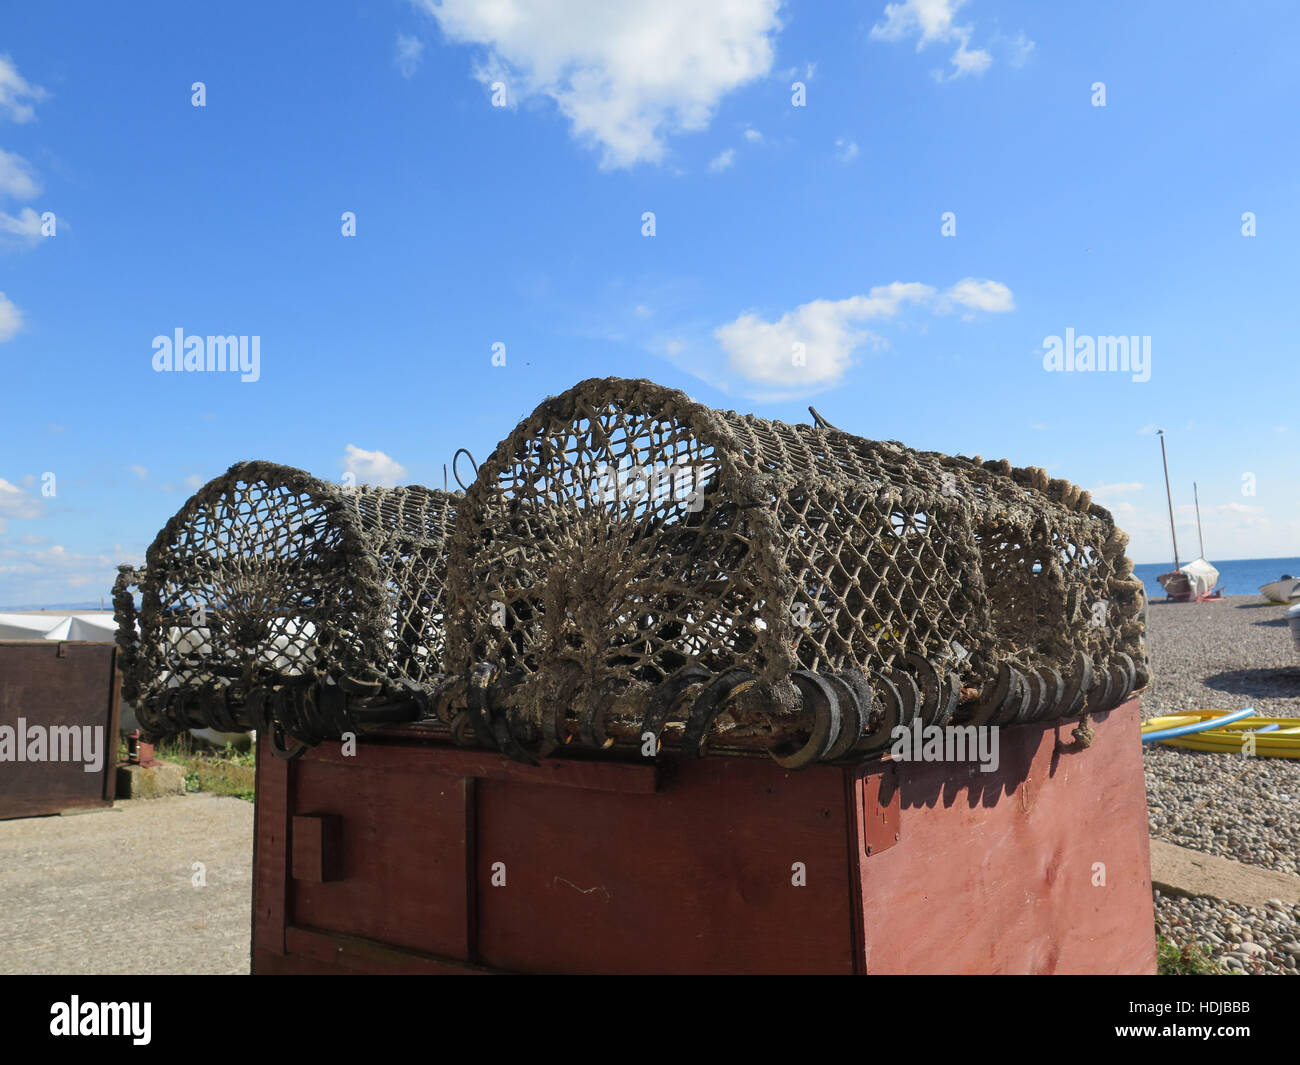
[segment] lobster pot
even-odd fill
[[[1014,468],[1004,459],[992,463],[930,455],[954,475],[949,485],[971,494],[983,582],[989,605],[992,635],[1000,667],[998,680],[966,720],[1009,724],[1114,708],[1149,681],[1144,638],[1145,589],[1124,552],[1128,538],[1105,509],[1091,502],[1089,493],[1038,468]]]
[[[143,571],[122,567],[113,595],[124,662],[124,692],[147,730],[156,734],[203,726],[225,731],[260,728],[307,744],[373,725],[412,719],[442,677],[445,539],[456,499],[448,493],[417,487],[387,489],[334,486],[293,468],[255,462],[238,464],[200,489],[160,532],[147,553]]]
[[[830,429],[781,423],[713,409],[647,381],[593,378],[540,405],[485,462],[461,504],[449,553],[447,670],[470,679],[453,735],[467,744],[495,746],[523,762],[565,747],[671,744],[690,757],[733,748],[766,750],[790,769],[821,761],[860,760],[885,748],[898,724],[1024,721],[1119,705],[1139,680],[1141,594],[1110,516],[1076,489],[1036,471],[916,451]]]

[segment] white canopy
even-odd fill
[[[115,639],[118,626],[112,614],[82,614],[71,616],[68,620],[68,635],[62,638],[70,640],[101,641],[111,641]]]
[[[40,639],[55,626],[65,621],[64,617],[57,615],[45,615],[11,614],[0,614],[0,639],[11,640],[31,640]]]
[[[116,623],[111,613],[89,613],[67,614],[43,612],[39,613],[0,613],[0,640],[46,640],[110,642],[115,639]]]

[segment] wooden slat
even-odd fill
[[[478,963],[478,920],[477,807],[478,780],[467,777],[462,780],[464,803],[464,867],[465,871],[463,896],[465,911],[465,957],[471,962]]]
[[[279,972],[297,971],[384,974],[389,973],[416,974],[490,975],[494,970],[455,959],[395,947],[363,938],[292,926],[285,931],[288,954]],[[302,959],[312,964],[310,968],[296,969]]]
[[[15,727],[21,717],[29,727],[97,727],[103,747],[103,763],[98,773],[86,773],[84,761],[6,761],[0,764],[0,819],[51,814],[72,808],[104,806],[112,802],[117,740],[114,658],[117,649],[110,643],[87,641],[36,641],[0,641],[0,725]]]
[[[338,742],[322,743],[304,755],[304,761],[347,766],[361,766],[390,772],[429,773],[493,780],[506,780],[592,790],[650,795],[660,788],[660,769],[652,763],[605,762],[568,759],[546,759],[536,768],[513,761],[500,754],[431,744],[403,744],[364,741],[357,743],[355,756],[344,755]]]
[[[260,953],[284,954],[285,930],[287,921],[288,859],[291,844],[289,763],[275,757],[269,752],[269,741],[259,737],[256,758],[254,828],[255,846],[252,913],[252,943],[254,963]]]
[[[473,873],[467,868],[469,780],[441,775],[394,772],[345,758],[340,764],[304,758],[294,763],[293,813],[301,815],[338,817],[341,823],[343,879],[324,883],[291,882],[289,897],[290,923],[381,942],[431,955],[470,960],[472,933],[468,892]]]
[[[295,815],[292,820],[292,878],[312,883],[326,883],[344,879],[341,843],[342,820],[336,815],[308,816]]]
[[[709,759],[681,763],[658,795],[620,794],[589,796],[573,790],[491,780],[478,784],[479,951],[482,962],[506,970],[541,973],[852,973],[853,962],[849,859],[842,769],[821,766],[790,774],[769,760]],[[806,868],[806,886],[795,885],[795,862]],[[505,883],[492,883],[495,863],[504,865]]]
[[[1155,965],[1154,923],[1148,853],[1148,829],[1138,702],[1134,698],[1116,710],[1093,717],[1093,746],[1073,753],[1057,754],[1057,741],[1070,742],[1074,721],[1009,728],[999,732],[999,769],[983,774],[976,763],[898,762],[901,791],[901,838],[897,845],[859,860],[866,929],[862,964],[871,973],[1058,974],[1154,973]]]
[[[105,755],[107,771],[104,776],[103,799],[110,804],[114,801],[116,793],[116,768],[117,748],[120,730],[120,710],[122,679],[119,650],[114,644],[110,672],[109,721],[106,741],[107,747]]]

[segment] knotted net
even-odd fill
[[[485,462],[462,502],[450,547],[447,670],[472,677],[461,728],[468,742],[489,743],[529,761],[565,745],[674,744],[697,756],[708,746],[764,746],[787,765],[858,757],[878,749],[890,725],[919,718],[928,723],[1013,723],[1110,708],[1144,680],[1140,585],[1123,553],[1126,537],[1086,493],[1039,470],[926,453],[828,428],[786,424],[709,408],[649,381],[594,378],[542,403]]]
[[[442,680],[446,542],[456,497],[423,487],[383,488],[332,485],[293,468],[260,461],[238,464],[199,490],[156,536],[141,571],[122,566],[113,595],[124,670],[124,697],[135,704],[141,724],[154,735],[200,726],[226,730],[275,727],[305,743],[417,715],[416,703]]]

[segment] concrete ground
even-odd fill
[[[0,974],[248,974],[254,805],[238,799],[197,794],[157,799],[119,800],[113,808],[45,817],[0,821]],[[1243,864],[1153,839],[1151,847],[1153,881],[1166,895],[1214,898],[1257,907],[1276,904],[1287,909],[1300,905],[1300,877]]]
[[[69,815],[0,821],[0,974],[248,974],[254,804],[233,798],[196,794],[151,800],[119,800],[113,808]]]

